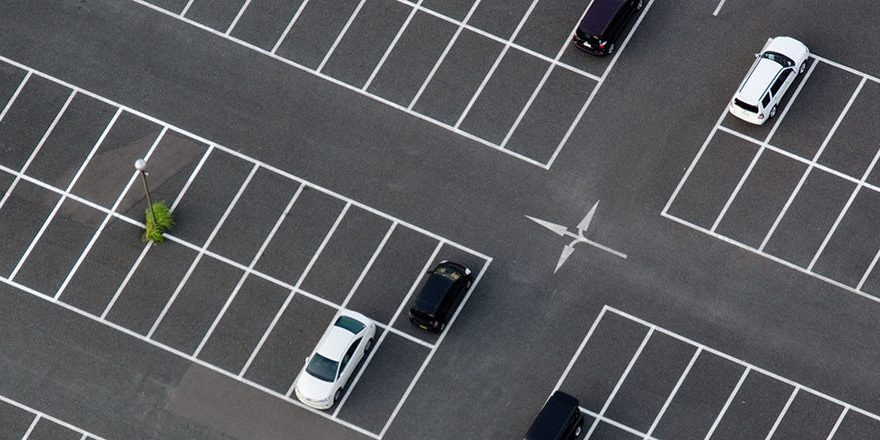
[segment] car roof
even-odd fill
[[[534,421],[526,436],[526,440],[535,439],[558,438],[566,427],[567,423],[574,412],[579,410],[579,403],[577,399],[570,395],[561,391],[556,391],[548,400]]]
[[[432,313],[436,311],[445,295],[451,288],[455,282],[447,277],[433,273],[431,273],[427,281],[416,299],[415,305],[417,309],[428,313]]]
[[[603,36],[612,20],[621,8],[628,0],[594,0],[578,27],[578,31],[593,36]]]
[[[320,355],[328,359],[336,361],[340,361],[353,340],[357,336],[344,328],[333,325],[322,338],[316,351]]]
[[[746,80],[741,87],[737,94],[737,98],[745,102],[752,104],[757,104],[774,79],[782,68],[780,64],[774,61],[758,57]]]

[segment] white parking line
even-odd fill
[[[687,366],[681,374],[673,389],[667,398],[651,425],[648,431],[644,436],[644,440],[648,440],[651,436],[668,408],[668,407],[676,395],[682,384],[692,368],[700,354],[702,353],[702,348],[697,347]]]
[[[751,370],[751,368],[747,366],[744,370],[739,379],[719,413],[713,423],[704,440],[710,440],[721,420],[725,414]]]
[[[649,0],[633,26],[631,30],[622,43],[620,48],[603,73],[597,85],[593,89],[577,115],[547,163],[547,168],[551,167],[579,123],[594,98],[600,89],[609,73],[613,68],[622,53],[637,30],[643,20],[648,13],[655,0]]]
[[[194,0],[188,0],[188,1],[185,6],[179,14],[180,18],[184,18],[188,11],[191,7],[194,2]]]
[[[784,417],[791,405],[794,400],[800,388],[795,386],[787,401],[783,408],[777,417],[772,427],[765,438],[765,440],[770,440],[775,433]]]
[[[578,406],[580,411],[594,418],[594,422],[603,422],[646,440],[659,440],[650,436],[645,433],[625,425],[607,417],[601,415],[581,406]]]
[[[25,438],[29,436],[35,425],[39,420],[46,420],[64,427],[86,437],[87,436],[92,438],[95,440],[104,440],[104,438],[84,430],[71,424],[42,412],[20,402],[16,401],[4,396],[0,395],[0,401],[15,407],[31,414],[35,415],[35,419],[31,423],[30,427],[25,434]]]
[[[725,2],[725,0],[720,0],[720,1],[717,6],[712,15],[715,16],[717,16]]]
[[[361,369],[353,380],[349,390],[337,405],[335,410],[332,416],[337,416],[351,394],[350,390],[353,390],[368,365],[377,351],[379,347],[386,337],[398,317],[406,305],[407,305],[412,294],[420,282],[424,273],[427,272],[443,245],[443,241],[438,243],[434,250],[422,269],[417,275],[415,280],[408,291],[403,300],[399,305],[392,317],[388,322],[384,331],[383,331]]]
[[[252,259],[246,271],[245,270],[230,295],[199,344],[192,356],[198,357],[201,351],[213,333],[216,327],[225,315],[228,308],[232,303],[246,280],[282,224],[283,220],[286,218],[305,187],[305,184],[300,184],[297,190],[281,213],[255,255]]]
[[[599,418],[604,417],[606,411],[633,367],[653,333],[655,332],[653,327],[649,329],[635,353],[630,360],[627,366],[617,382],[611,393],[606,400],[597,417],[592,424],[584,438],[585,440],[589,440],[598,426]]]
[[[22,437],[22,440],[27,440],[41,418],[41,416],[40,415],[36,415],[30,424],[28,428]]]
[[[4,119],[8,111],[16,101],[20,93],[27,83],[33,73],[28,69],[24,77],[17,87],[13,94],[0,113],[0,122]]]
[[[838,117],[833,126],[823,141],[821,145],[808,165],[795,189],[792,193],[781,211],[776,218],[771,228],[765,236],[758,250],[762,251],[770,239],[801,188],[812,170],[815,166],[822,153],[827,146],[843,119],[846,115],[859,92],[864,84],[864,78],[859,84],[854,94],[851,98]]]
[[[447,329],[441,334],[431,350],[423,361],[422,364],[401,398],[398,402],[379,434],[379,438],[383,437],[393,422],[429,363],[435,354],[437,349],[445,339],[457,318],[465,306],[468,300],[479,283],[492,261],[490,258],[485,258],[485,263],[476,277],[471,287],[461,302],[458,308],[449,321],[447,325]]]
[[[826,440],[832,440],[837,431],[848,412],[849,408],[844,407],[841,412],[840,416],[837,419],[834,425],[828,435]]]
[[[153,247],[152,242],[146,244],[143,250],[134,263],[110,300],[103,310],[100,316],[101,319],[106,319],[108,314],[114,305],[148,252]],[[187,192],[192,183],[201,170],[214,148],[211,144],[199,161],[170,208],[172,213],[180,201]]]
[[[225,32],[225,35],[230,35],[232,31],[236,25],[251,2],[251,0],[246,0]]]
[[[62,195],[34,238],[29,245],[9,276],[9,280],[13,280],[21,268],[49,225],[67,197]],[[66,193],[70,192],[104,140],[117,120],[123,109],[117,109],[112,119],[79,168],[64,192]]]
[[[268,327],[263,334],[259,342],[252,352],[247,361],[237,376],[242,378],[247,372],[250,366],[274,328],[289,305],[297,291],[315,263],[322,253],[327,244],[351,206],[351,203],[346,203],[336,218],[333,224],[325,236],[298,279],[293,288],[276,314]]]
[[[510,48],[512,43],[516,38],[537,4],[539,0],[533,0],[530,6],[520,21],[513,33],[507,41],[488,72],[484,77],[480,85],[455,123],[454,127],[458,128],[470,111],[473,105],[481,94],[484,88],[491,78],[500,63]]]
[[[423,0],[419,0],[415,7],[413,7],[402,25],[392,41],[383,54],[383,55],[360,90],[366,92],[369,87],[397,44],[402,35],[404,34],[413,18],[421,5]]]
[[[65,290],[82,263],[90,252],[112,217],[112,213],[116,211],[127,193],[137,179],[139,172],[135,170],[128,182],[125,186],[110,209],[110,213],[106,214],[102,222],[88,243],[56,292],[54,298],[57,300]],[[167,131],[167,127],[163,127],[156,139],[152,144],[142,159],[148,161]]]
[[[72,91],[52,122],[25,162],[21,169],[22,174],[26,172],[48,138],[63,115],[76,94],[76,91]],[[19,182],[20,178],[16,177],[7,189],[0,202],[0,210],[4,206]],[[23,85],[30,76],[29,72],[25,79],[17,90],[0,116],[0,121],[2,121],[5,114],[8,109],[15,100],[15,98]]]
[[[155,321],[147,334],[147,338],[152,338],[156,330],[161,323],[197,266],[204,255],[204,250],[202,250],[196,256],[187,271],[163,309]],[[201,248],[207,249],[234,208],[253,177],[259,168],[259,165],[254,164],[251,169],[250,172],[239,189],[205,242]]]
[[[366,0],[361,0],[340,32],[332,45],[324,57],[316,70],[317,72],[321,72],[339,44],[346,34],[352,23],[358,16]]]
[[[727,200],[721,211],[714,221],[710,230],[715,231],[752,171],[755,165],[759,160],[776,131],[780,126],[792,105],[808,80],[818,63],[813,62],[805,75],[787,103],[783,111],[775,121],[773,126],[761,144],[757,153],[739,180],[735,188]]]
[[[447,44],[443,52],[434,64],[432,69],[407,107],[408,110],[412,110],[419,99],[453,46],[464,29],[464,26],[469,20],[479,5],[482,0],[475,0],[465,18],[457,28],[454,34]]]
[[[285,39],[305,8],[309,1],[310,0],[304,0],[300,5],[281,35],[274,45],[270,52],[273,56]],[[142,0],[132,0],[146,6],[151,6],[150,4],[146,3]],[[195,22],[191,22],[191,24],[198,24]]]

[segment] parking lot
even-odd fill
[[[293,438],[348,440],[523,438],[548,396],[557,388],[578,397],[585,424],[580,439],[880,439],[880,364],[877,218],[880,77],[878,5],[871,2],[650,1],[629,21],[612,56],[597,58],[572,47],[572,31],[592,2],[523,0],[61,0],[9,0],[0,7],[0,324],[0,439],[280,440]],[[325,412],[306,407],[291,393],[294,380],[321,335],[342,310],[358,311],[377,321],[377,345],[359,365],[341,401]],[[748,125],[724,109],[765,40],[786,34],[810,47],[809,63],[765,126]],[[447,258],[472,268],[476,281],[442,334],[424,333],[407,321],[407,310],[432,266]],[[176,225],[161,244],[144,243],[145,186],[132,164],[146,158],[151,199],[172,205]]]
[[[0,436],[5,439],[18,439],[25,440],[29,439],[86,440],[103,440],[103,438],[92,434],[63,421],[6,397],[0,395]]]
[[[736,439],[755,438],[816,439],[869,438],[880,429],[880,416],[866,411],[748,363],[609,306],[604,306],[557,383],[556,388],[581,398],[581,409],[585,416],[583,438],[610,439],[666,438],[685,439]]]
[[[625,46],[625,40],[612,58],[585,57],[569,44],[579,17],[587,10],[578,2],[559,2],[479,0],[464,2],[392,0],[373,1],[283,0],[133,0],[209,30],[231,40],[315,74],[485,145],[548,170],[585,113]],[[648,1],[642,13],[651,9]]]
[[[808,71],[797,84],[777,119],[759,127],[748,125],[724,111],[665,207],[663,216],[875,301],[880,300],[879,274],[875,270],[880,251],[880,241],[872,230],[874,213],[880,206],[880,171],[874,169],[880,154],[880,136],[874,118],[880,111],[880,79],[814,55]]]
[[[291,396],[294,379],[323,332],[340,309],[357,310],[378,322],[381,334],[341,403],[321,415],[370,436],[380,437],[443,339],[412,327],[404,311],[427,270],[447,258],[473,269],[477,285],[491,258],[242,155],[23,66],[7,62],[2,65],[3,110],[0,131],[8,143],[36,146],[30,151],[18,149],[2,157],[0,167],[5,195],[0,204],[0,228],[9,236],[3,252],[20,257],[3,261],[2,281],[63,306],[310,411]],[[166,200],[174,210],[177,226],[162,245],[140,244],[145,197],[132,164],[139,157],[147,159],[154,200]]]

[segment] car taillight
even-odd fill
[[[600,41],[598,47],[600,49],[604,49],[607,44],[607,41]]]

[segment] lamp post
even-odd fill
[[[146,163],[144,159],[136,159],[135,166],[136,170],[140,173],[149,207],[151,213],[153,218],[154,224],[156,223],[156,218],[146,177],[148,173]]]

